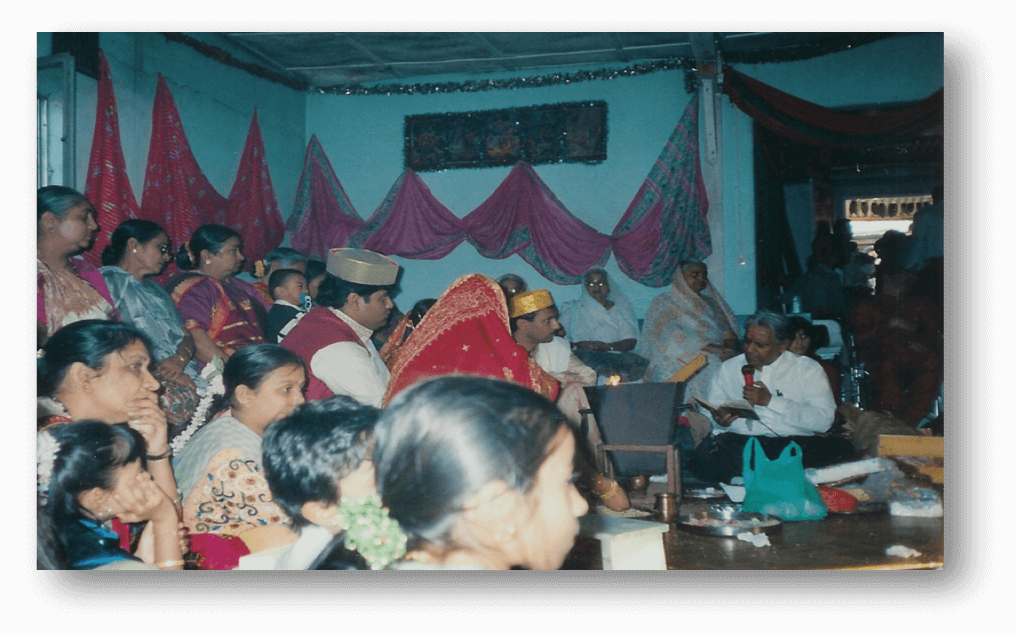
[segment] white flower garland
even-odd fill
[[[42,505],[46,504],[50,483],[52,478],[55,459],[60,449],[60,445],[56,438],[49,432],[42,430],[37,433],[37,487],[40,501]]]
[[[216,395],[223,395],[225,390],[222,378],[223,361],[217,356],[210,362],[205,365],[200,375],[205,379],[208,385],[204,396],[199,403],[186,428],[171,442],[172,454],[178,454],[190,439],[205,423],[208,411]]]

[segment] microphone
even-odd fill
[[[747,365],[742,366],[741,370],[745,383],[745,387],[752,387],[754,384],[754,372],[755,370],[753,366],[749,364],[745,364]]]

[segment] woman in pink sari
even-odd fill
[[[194,340],[196,350],[195,357],[202,363],[209,363],[215,355],[225,361],[237,350],[247,345],[264,342],[264,323],[270,307],[252,285],[233,276],[239,272],[245,259],[242,253],[242,238],[237,232],[225,226],[207,224],[199,227],[177,254],[176,261],[178,267],[183,271],[170,279],[166,287]]]

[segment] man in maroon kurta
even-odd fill
[[[370,340],[374,331],[385,326],[393,304],[388,294],[395,284],[399,269],[398,264],[383,255],[360,249],[332,249],[329,254],[326,277],[318,292],[318,306],[310,310],[283,339],[282,345],[300,355],[308,369],[307,400],[323,399],[337,394],[348,395],[365,404],[380,406],[390,373]]]

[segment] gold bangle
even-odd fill
[[[174,560],[159,562],[156,563],[155,566],[160,569],[166,569],[177,566],[181,566],[181,567],[185,564],[185,560],[179,559],[178,560]]]

